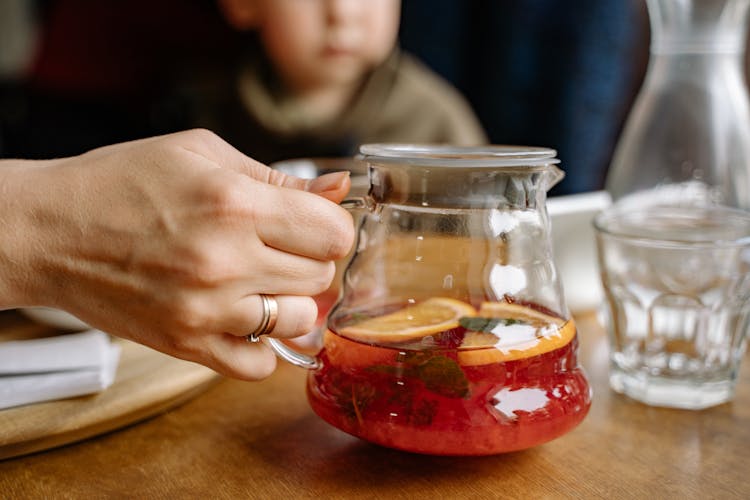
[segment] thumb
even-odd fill
[[[307,187],[308,191],[319,195],[335,203],[340,203],[349,192],[351,185],[350,173],[346,171],[326,174],[310,181]]]
[[[350,173],[347,171],[328,173],[314,179],[301,179],[284,173],[279,171],[269,169],[267,181],[270,184],[306,191],[319,195],[335,203],[339,203],[347,194],[351,186]]]
[[[336,203],[340,202],[348,192],[351,184],[348,171],[335,172],[321,176],[315,179],[303,179],[289,175],[269,167],[244,154],[212,132],[201,130],[193,130],[174,134],[171,136],[183,142],[183,148],[193,153],[197,147],[199,154],[222,168],[228,168],[258,181],[273,185],[306,191],[320,195]]]
[[[216,136],[210,135],[206,145],[211,152],[210,156],[220,165],[233,169],[258,181],[273,185],[306,191],[317,194],[335,203],[339,203],[349,191],[351,184],[349,171],[345,171],[329,173],[314,179],[302,179],[271,168],[245,155]]]

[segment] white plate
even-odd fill
[[[43,324],[66,330],[86,330],[90,328],[88,325],[76,317],[64,311],[56,309],[44,307],[33,307],[20,309],[23,314],[36,321]]]
[[[610,196],[605,190],[571,195],[552,197],[547,200],[547,208],[551,221],[552,240],[555,263],[561,277],[568,306],[572,312],[587,311],[597,309],[603,297],[597,262],[595,238],[592,222],[595,215],[612,204]]]

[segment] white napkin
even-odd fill
[[[0,409],[38,402],[60,399],[99,392],[113,384],[120,355],[120,346],[112,343],[106,333],[96,330],[90,330],[83,332],[33,340],[0,342]]]

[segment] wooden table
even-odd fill
[[[164,498],[513,498],[750,498],[750,359],[744,363],[735,402],[702,411],[683,411],[648,407],[611,392],[607,383],[607,347],[602,330],[591,315],[579,318],[582,360],[593,386],[594,400],[589,416],[577,429],[557,440],[526,451],[483,458],[455,458],[420,456],[373,446],[342,433],[315,417],[304,398],[305,372],[283,363],[271,378],[254,384],[226,379],[183,406],[136,425],[69,446],[0,462],[0,498],[80,498],[101,497]]]

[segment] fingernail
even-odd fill
[[[341,189],[350,175],[349,171],[343,171],[339,172],[336,172],[323,175],[311,181],[308,187],[308,191],[319,193],[327,191],[332,191]]]

